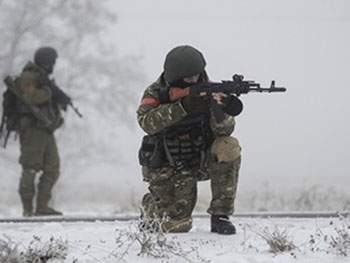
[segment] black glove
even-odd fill
[[[232,95],[227,96],[229,97],[223,99],[222,103],[224,104],[220,105],[223,111],[228,114],[232,116],[236,116],[240,114],[242,112],[243,108],[243,104],[241,100],[237,97]]]
[[[184,97],[181,101],[181,103],[186,112],[191,115],[196,115],[203,114],[207,112],[208,112],[208,106],[205,100],[201,97],[197,96],[192,96],[191,95]]]

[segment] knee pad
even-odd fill
[[[240,157],[241,149],[241,148],[237,139],[233,137],[229,136],[222,136],[224,137],[219,137],[215,139],[212,145],[211,150],[211,154],[215,156],[216,157],[218,162],[232,162],[236,160],[236,159]]]

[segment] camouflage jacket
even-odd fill
[[[24,67],[22,72],[19,78],[17,78],[16,83],[23,100],[26,100],[31,105],[39,107],[41,112],[53,123],[50,127],[42,127],[47,128],[50,130],[54,130],[59,127],[62,123],[62,118],[61,114],[59,110],[55,108],[58,105],[53,105],[51,86],[50,88],[51,82],[46,73],[41,67],[32,62],[28,62]],[[40,122],[32,115],[30,110],[27,105],[22,102],[18,99],[18,112],[20,113],[19,126],[19,132],[24,128],[20,126],[26,125],[24,126],[32,125],[28,122],[34,123],[40,126]],[[34,89],[30,88],[34,84]]]
[[[160,94],[161,88],[165,88],[167,85],[164,76],[164,72],[160,77],[145,90],[140,105],[137,110],[137,120],[142,129],[149,135],[153,135],[161,132],[174,126],[188,116],[188,114],[184,109],[179,100],[171,103],[161,103]],[[224,120],[218,123],[210,107],[207,119],[210,126],[211,131],[214,137],[223,136],[228,136],[234,131],[235,121],[232,116],[225,114]]]

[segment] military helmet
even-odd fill
[[[167,55],[164,64],[164,75],[165,79],[168,83],[172,83],[179,80],[183,79],[185,77],[189,77],[203,72],[206,66],[206,62],[201,52],[193,47],[186,45],[181,45],[183,46],[178,46],[172,49]]]
[[[56,59],[58,56],[57,52],[54,48],[50,47],[39,47],[41,48],[37,49],[34,55],[34,62],[39,65],[42,66],[53,66],[55,63]]]

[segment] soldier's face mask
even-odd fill
[[[200,75],[201,74],[198,74],[188,77],[183,78],[183,81],[187,83],[194,84],[192,83],[197,83],[199,79]]]
[[[170,87],[174,87],[185,88],[189,86],[191,85],[189,84],[193,84],[197,83],[200,77],[200,74],[198,74],[178,80],[171,83],[170,82]]]

